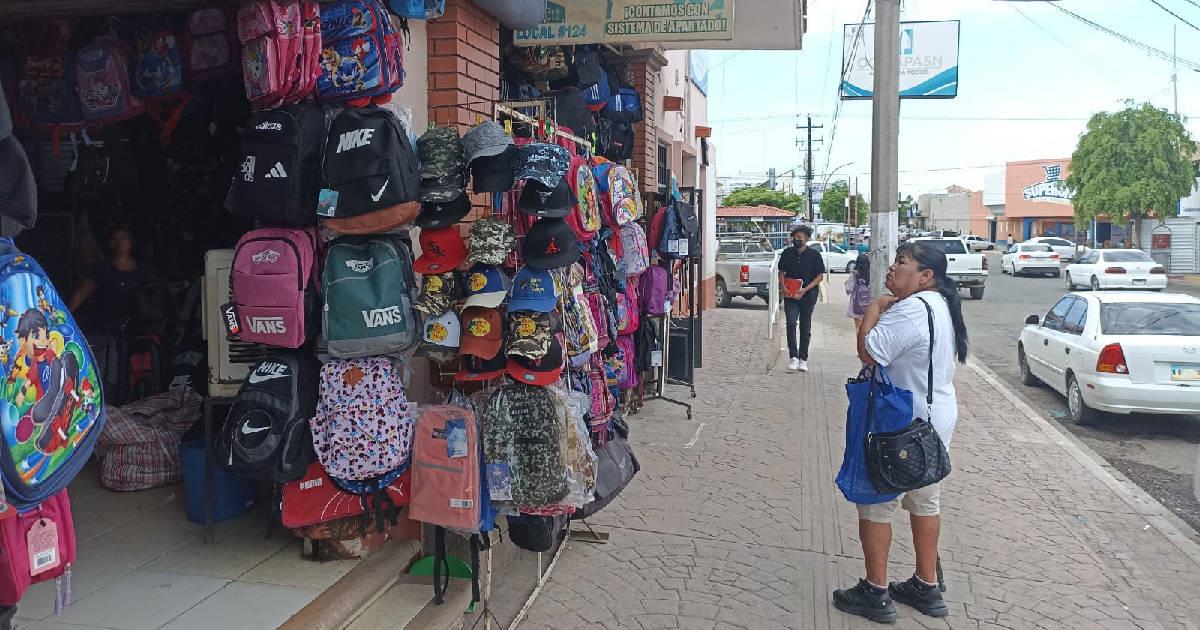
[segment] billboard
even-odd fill
[[[900,28],[900,93],[901,99],[928,98],[952,98],[957,97],[959,56],[960,21],[955,20],[930,22],[902,22]],[[870,99],[873,94],[874,70],[874,24],[845,24],[844,29],[843,68],[847,68],[840,87],[842,99]]]
[[[1191,194],[1180,201],[1179,210],[1179,216],[1186,217],[1200,217],[1200,178],[1197,178]]]
[[[671,2],[648,0],[552,0],[547,3],[546,19],[543,23],[514,33],[514,40],[517,45],[530,46],[548,44],[625,43],[648,42],[724,40],[733,39],[734,0],[675,0]]]

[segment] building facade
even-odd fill
[[[927,229],[950,230],[966,234],[970,229],[971,218],[970,211],[971,192],[958,186],[950,187],[945,193],[924,194],[919,196],[917,200],[917,206]]]

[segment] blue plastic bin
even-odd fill
[[[215,466],[213,472],[213,521],[218,522],[239,516],[252,508],[256,494],[256,483],[235,476]],[[204,524],[204,464],[205,456],[203,440],[198,439],[181,443],[180,448],[186,499],[186,513],[188,520],[198,524]]]

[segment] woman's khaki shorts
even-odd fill
[[[857,504],[859,519],[877,523],[891,523],[898,508],[902,507],[912,515],[921,516],[940,516],[940,482],[904,494],[890,501],[877,504]]]

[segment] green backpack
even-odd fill
[[[385,236],[339,237],[328,247],[323,282],[323,328],[330,354],[339,358],[354,358],[402,352],[411,348],[420,340],[420,326],[412,307],[416,298],[416,285],[412,268],[412,255],[407,245],[399,239]]]
[[[492,503],[506,503],[520,507],[541,507],[559,502],[569,493],[565,474],[566,464],[560,442],[563,423],[551,393],[545,388],[516,383],[498,388],[490,398],[482,415],[485,474]]]

